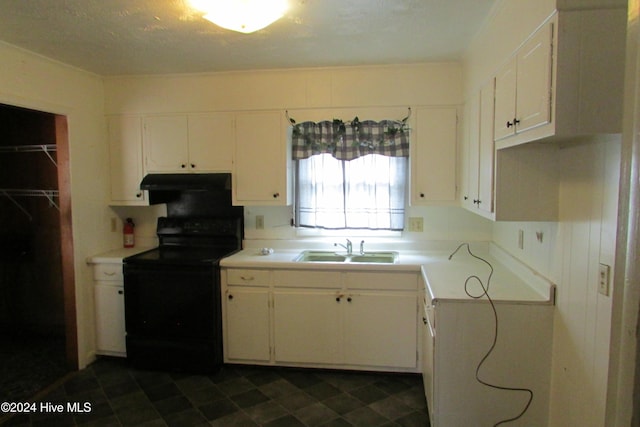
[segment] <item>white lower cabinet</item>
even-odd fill
[[[340,296],[331,291],[312,291],[274,290],[274,333],[275,363],[292,363],[332,364],[341,362],[340,351],[340,313],[341,307]]]
[[[126,356],[124,296],[124,286],[121,263],[106,263],[93,265],[94,289],[95,327],[96,339],[96,354],[114,356]]]
[[[255,284],[258,276],[265,280],[265,276],[255,275],[256,269],[223,269],[223,292],[226,296],[224,309],[225,360],[229,362],[341,368],[418,372],[418,341],[417,316],[418,308],[418,273],[359,273],[318,270],[296,270],[272,269],[268,285],[260,291],[260,297],[254,296],[255,301],[240,306],[236,293],[248,302],[249,287],[240,293],[237,278],[244,277],[246,282]],[[273,343],[269,360],[264,358],[268,341]],[[272,303],[266,305],[264,300],[270,298]],[[269,305],[268,314],[263,308]],[[258,307],[254,313],[253,305]]]
[[[416,310],[416,296],[408,294],[397,295],[392,293],[361,293],[348,295],[345,311],[345,328],[344,339],[345,361],[350,364],[368,366],[412,368],[416,368],[417,358],[417,333]]]
[[[243,288],[239,286],[230,286],[224,297],[226,309],[226,352],[230,360],[239,360],[267,362],[270,360],[269,319],[269,293],[267,289]]]

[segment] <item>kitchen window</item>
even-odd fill
[[[409,133],[403,121],[360,122],[357,118],[347,124],[337,120],[316,123],[306,122],[294,126],[292,137],[293,157],[296,167],[295,204],[295,222],[298,227],[317,229],[340,230],[382,230],[401,231],[404,227],[404,217],[409,148]]]

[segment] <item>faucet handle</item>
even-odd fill
[[[364,255],[364,245],[365,241],[363,240],[361,240],[360,245],[360,254],[363,255]]]

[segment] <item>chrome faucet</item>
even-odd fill
[[[365,241],[363,239],[360,243],[360,255],[364,255],[365,254],[364,249],[364,245]]]
[[[348,239],[346,239],[346,246],[342,244],[338,243],[334,243],[334,246],[340,246],[344,248],[347,252],[348,256],[352,254],[352,242]]]

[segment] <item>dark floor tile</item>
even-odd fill
[[[214,385],[206,388],[194,390],[187,390],[182,393],[196,406],[198,406],[213,402],[220,399],[226,398],[226,396]]]
[[[203,405],[198,408],[205,418],[210,421],[215,420],[220,418],[234,413],[239,411],[239,408],[229,399],[225,398],[214,402],[209,404]]]
[[[218,388],[221,392],[227,396],[233,396],[250,390],[255,389],[255,385],[253,385],[250,381],[243,377],[237,377],[227,381],[216,384]]]
[[[365,404],[360,400],[346,393],[341,393],[341,394],[333,396],[327,399],[323,400],[323,403],[337,413],[341,415],[345,414],[354,410],[365,406]]]
[[[153,388],[173,382],[173,380],[170,375],[171,374],[166,373],[151,371],[136,371],[132,372],[132,376],[142,389],[148,389]]]
[[[394,394],[411,388],[412,384],[403,377],[402,376],[398,377],[387,376],[381,380],[374,382],[374,385],[389,394]]]
[[[152,388],[148,388],[144,390],[146,394],[151,401],[155,401],[162,400],[167,398],[181,395],[181,393],[177,386],[173,383],[168,383]]]
[[[262,386],[276,381],[282,378],[280,374],[275,370],[265,370],[267,369],[258,371],[246,376],[246,378],[256,386]]]
[[[307,426],[312,427],[318,426],[327,421],[338,418],[340,416],[331,409],[319,402],[306,406],[294,412],[294,415]]]
[[[385,424],[388,424],[390,420],[368,407],[364,407],[355,410],[349,413],[344,415],[343,417],[354,426],[363,427],[368,427],[381,426]]]
[[[97,404],[92,404],[90,408],[89,412],[77,414],[75,416],[76,423],[79,425],[83,424],[87,424],[98,420],[114,416],[114,412],[111,407],[107,401]]]
[[[289,411],[279,404],[270,400],[244,409],[242,410],[253,420],[258,424],[262,424],[284,416],[290,413]]]
[[[213,383],[208,376],[188,376],[175,381],[176,386],[184,393],[202,389],[213,386]]]
[[[423,412],[415,411],[393,421],[398,425],[404,427],[430,427],[430,422],[428,414]]]
[[[236,413],[226,416],[214,421],[210,422],[210,426],[217,427],[258,427],[261,425],[254,421],[248,416],[241,412],[236,412]]]
[[[284,370],[281,374],[282,377],[297,387],[303,389],[309,387],[322,381],[322,380],[311,371],[295,370]]]
[[[289,410],[294,411],[302,408],[308,406],[317,402],[317,400],[302,391],[297,392],[289,395],[285,395],[280,397],[276,399],[276,402]]]
[[[273,382],[260,386],[259,388],[264,394],[273,399],[276,399],[283,396],[290,395],[296,393],[300,391],[298,388],[286,380],[284,379],[280,379]]]
[[[230,397],[230,398],[238,407],[243,408],[247,408],[269,400],[269,398],[257,389],[253,389]]]
[[[117,427],[122,425],[115,415],[105,417],[91,420],[85,422],[81,422],[76,419],[77,426],[88,427]]]
[[[123,382],[119,383],[115,383],[107,386],[103,386],[103,390],[107,397],[111,399],[116,398],[139,391],[139,387],[137,383],[131,377],[127,377]]]
[[[154,406],[158,412],[161,416],[165,416],[169,414],[179,412],[192,408],[191,402],[184,396],[180,395],[181,396],[175,396],[153,402]]]
[[[91,375],[92,376],[81,376],[72,378],[65,383],[64,388],[68,395],[72,395],[92,390],[100,389],[100,385],[95,377]]]
[[[199,411],[194,408],[192,408],[181,412],[172,413],[165,416],[164,419],[168,427],[190,427],[209,426],[208,421],[203,417]]]
[[[349,393],[360,400],[365,404],[369,404],[387,397],[389,395],[377,387],[373,385],[369,385],[358,389],[352,390]]]
[[[307,427],[302,422],[292,415],[287,415],[264,424],[263,427]]]
[[[56,415],[52,415],[47,417],[32,421],[32,426],[37,427],[59,427],[76,426],[75,421],[73,415],[69,414],[58,414]]]
[[[389,397],[379,400],[369,405],[369,407],[390,420],[394,420],[410,413],[414,410],[397,399],[393,396],[389,396]]]
[[[350,427],[354,425],[347,421],[343,418],[337,418],[320,425],[319,427]]]
[[[326,382],[323,381],[318,383],[304,389],[306,393],[319,400],[323,400],[341,393],[340,389]]]

